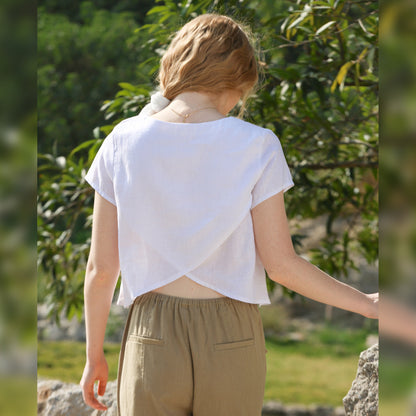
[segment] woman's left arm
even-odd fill
[[[108,367],[104,356],[103,347],[106,326],[115,287],[119,274],[117,208],[96,192],[94,202],[92,233],[90,252],[87,265],[84,288],[85,321],[86,325],[86,363],[80,384],[82,386],[84,401],[90,406],[99,410],[105,410],[106,406],[99,402],[94,395],[94,383],[98,380],[98,395],[104,395],[108,376]]]
[[[283,191],[256,205],[251,211],[256,245],[259,255],[268,274],[271,279],[296,292],[317,301],[361,314],[367,317],[378,319],[378,294],[365,294],[352,287],[333,278],[295,253],[292,243],[285,209]]]

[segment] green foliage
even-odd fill
[[[91,10],[106,10],[114,13],[129,12],[134,17],[137,22],[143,23],[144,17],[146,13],[151,7],[154,1],[152,0],[117,0],[119,1],[107,0],[81,1],[64,0],[38,0],[38,6],[42,6],[48,13],[57,14],[62,14],[76,22],[85,22],[91,14]]]
[[[137,114],[155,88],[154,80],[160,58],[167,46],[171,35],[184,23],[199,14],[213,11],[230,15],[248,24],[256,35],[261,50],[260,65],[263,71],[261,88],[248,104],[246,120],[273,130],[281,140],[295,183],[295,188],[286,194],[287,212],[290,218],[314,218],[323,214],[327,216],[326,233],[320,248],[312,251],[312,262],[332,275],[340,276],[355,266],[357,253],[371,263],[377,259],[378,123],[378,52],[377,47],[378,5],[375,1],[358,2],[343,0],[282,2],[251,0],[166,2],[160,1],[148,11],[144,24],[138,28],[126,13],[118,15],[97,10],[91,12],[87,24],[74,23],[64,16],[52,15],[41,9],[39,26],[40,34],[39,106],[40,110],[39,142],[43,155],[40,159],[39,200],[40,265],[50,279],[48,289],[52,294],[49,301],[59,309],[78,310],[81,306],[81,275],[88,249],[88,234],[93,194],[82,179],[101,141],[120,120]],[[341,218],[348,224],[341,234],[334,231],[334,221]],[[53,146],[56,131],[60,132],[59,141],[67,144]],[[301,245],[302,236],[293,234],[294,245]],[[95,142],[84,132],[87,127],[91,133],[94,127]],[[135,72],[130,71],[132,55],[137,64]],[[68,150],[84,142],[74,153]],[[101,117],[94,103],[101,104]],[[88,8],[88,4],[82,8],[84,15]]]
[[[87,22],[83,24],[70,21],[65,15],[51,14],[40,8],[38,15],[38,68],[39,152],[48,154],[55,144],[61,154],[66,155],[77,145],[91,138],[91,130],[104,121],[98,109],[104,99],[115,94],[119,81],[137,79],[138,46],[130,39],[138,25],[129,13],[111,13],[105,10],[90,9]]]
[[[333,275],[347,274],[348,269],[355,267],[354,253],[361,253],[370,264],[377,258],[377,197],[378,183],[377,170],[378,122],[378,68],[377,35],[378,19],[376,2],[326,1],[303,1],[296,4],[286,2],[288,7],[275,14],[263,14],[262,8],[256,9],[262,25],[259,29],[261,34],[265,75],[263,86],[248,108],[251,121],[272,129],[281,139],[297,188],[286,195],[288,217],[312,218],[323,214],[327,215],[327,234],[320,247],[311,253],[313,263]],[[340,236],[333,231],[334,220],[341,217],[347,218],[348,226]]]
[[[79,155],[76,148],[67,158],[50,154],[40,155],[38,210],[38,266],[47,273],[49,278],[44,291],[46,297],[41,300],[53,305],[51,313],[58,321],[60,314],[64,309],[69,318],[76,314],[81,318],[83,299],[83,289],[84,268],[89,249],[89,226],[91,225],[93,192],[83,178],[85,174],[85,163],[90,163],[94,153],[90,151],[90,157],[85,160],[81,157],[74,158]],[[91,150],[98,146],[95,140],[92,144]],[[84,146],[80,145],[79,150]]]

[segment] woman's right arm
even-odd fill
[[[295,253],[292,243],[285,210],[283,192],[280,192],[257,205],[251,210],[256,246],[261,260],[270,278],[280,284],[300,294],[320,302],[376,319],[378,318],[378,294],[365,294],[333,278]]]
[[[94,383],[98,380],[98,395],[104,395],[108,376],[108,367],[104,355],[103,346],[106,326],[115,287],[119,273],[117,208],[96,192],[94,202],[92,233],[90,253],[87,264],[84,289],[85,318],[86,328],[86,363],[80,384],[81,384],[85,403],[98,410],[106,410],[105,406],[97,400],[94,394]]]

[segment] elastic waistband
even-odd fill
[[[146,293],[135,298],[133,305],[143,302],[148,301],[159,304],[166,303],[175,304],[179,306],[186,306],[201,307],[210,306],[208,307],[235,304],[257,306],[259,305],[255,304],[244,302],[231,298],[227,297],[207,298],[187,298],[168,295],[150,291]]]

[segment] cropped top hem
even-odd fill
[[[254,300],[243,296],[237,296],[233,294],[226,290],[219,288],[214,285],[209,284],[200,279],[196,278],[192,273],[187,273],[186,276],[195,282],[210,289],[214,290],[224,296],[237,300],[248,303],[256,304],[261,305],[265,305],[272,304],[269,297],[258,300]],[[184,274],[178,273],[171,277],[155,284],[143,290],[138,292],[132,299],[128,299],[120,298],[117,301],[117,305],[127,308],[131,306],[136,298],[146,293],[150,292],[154,290],[162,287],[176,280]]]

